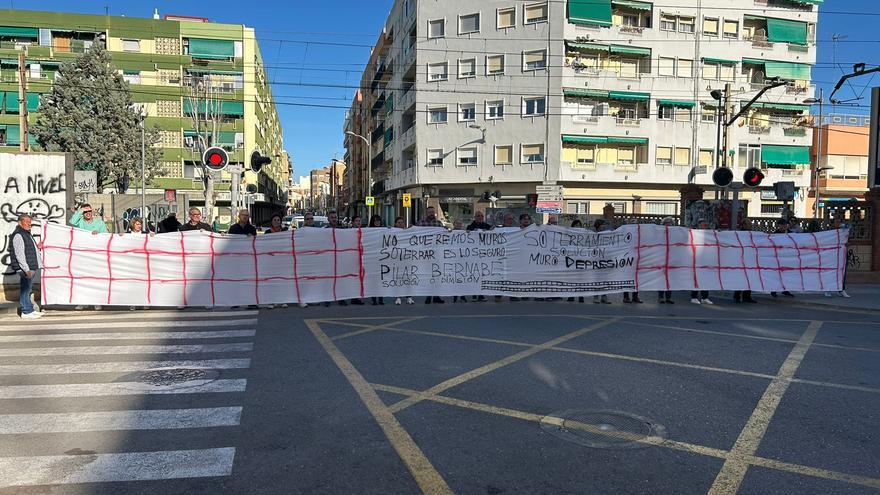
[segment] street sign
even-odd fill
[[[375,204],[375,197],[371,196],[367,196],[365,199],[365,205],[368,206],[374,206]]]
[[[536,212],[539,213],[562,214],[562,201],[543,201],[539,200],[536,205]]]
[[[537,185],[536,188],[536,192],[538,195],[559,196],[564,196],[564,187],[561,185]]]
[[[411,206],[411,194],[409,193],[404,193],[402,196],[402,206],[405,208],[410,208]]]
[[[536,208],[536,213],[558,214],[562,214],[562,208],[543,208],[540,207]]]

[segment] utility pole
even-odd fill
[[[722,159],[722,166],[728,167],[729,154],[728,152],[730,141],[729,133],[730,133],[729,125],[725,125],[723,129]],[[730,112],[730,98],[731,88],[730,83],[725,83],[724,91],[723,108],[722,116],[726,117]]]
[[[20,152],[25,152],[29,151],[29,142],[28,138],[29,134],[28,125],[27,98],[26,56],[25,50],[18,54],[19,95],[19,141]]]

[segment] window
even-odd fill
[[[544,163],[544,144],[522,144],[522,163]]]
[[[593,145],[593,147],[578,147],[576,150],[576,168],[590,168],[595,165],[596,149]]]
[[[731,82],[735,80],[735,64],[720,64],[720,79],[723,81],[731,81]]]
[[[703,34],[707,36],[717,36],[718,32],[719,22],[717,18],[704,18],[703,25]]]
[[[234,41],[233,44],[234,48],[233,53],[234,58],[242,58],[243,56],[243,42],[241,41]]]
[[[436,107],[428,109],[428,123],[446,123],[448,119],[448,113],[446,107]]]
[[[475,121],[475,103],[469,103],[467,104],[459,104],[459,122]]]
[[[499,9],[497,13],[497,27],[498,29],[515,27],[516,21],[516,8],[507,8],[505,9]]]
[[[428,38],[440,38],[445,36],[445,19],[437,19],[435,20],[430,20],[428,23]]]
[[[530,5],[525,6],[524,23],[527,24],[532,24],[547,21],[548,17],[547,12],[548,6],[547,2],[542,4]]]
[[[546,50],[538,50],[536,51],[524,52],[523,56],[524,62],[523,70],[526,71],[546,69]]]
[[[32,63],[28,66],[29,74],[29,79],[38,79],[42,78],[42,68],[41,64],[37,63]]]
[[[140,52],[140,40],[134,40],[122,39],[122,48],[124,52]]]
[[[664,31],[676,31],[676,17],[668,15],[661,15],[661,20],[660,29]]]
[[[504,74],[504,59],[505,59],[504,55],[488,55],[486,61],[486,65],[487,75],[497,75]]]
[[[470,147],[468,148],[458,148],[457,153],[458,157],[457,161],[457,165],[462,166],[477,165],[478,162],[477,157],[477,147]]]
[[[675,110],[675,120],[678,122],[690,122],[692,117],[691,108],[685,107],[675,107],[674,112]]]
[[[589,214],[589,201],[566,201],[566,212],[570,214]]]
[[[634,165],[635,149],[633,148],[620,148],[617,150],[618,154],[617,165]]]
[[[607,203],[607,205],[611,205],[614,209],[615,214],[616,213],[624,213],[625,215],[627,208],[627,203],[621,202],[609,202],[611,203]]]
[[[674,157],[674,165],[690,165],[690,148],[682,148],[676,147]]]
[[[737,39],[739,32],[739,22],[735,20],[725,20],[723,24],[723,38]]]
[[[719,71],[718,70],[718,64],[712,63],[704,62],[703,68],[703,72],[702,77],[705,79],[713,80],[717,80]]]
[[[524,110],[523,114],[527,116],[531,116],[542,115],[545,113],[545,98],[541,97],[537,98],[524,98]]]
[[[676,210],[677,204],[673,202],[658,202],[646,201],[645,204],[645,213],[649,214],[660,215],[676,215]]]
[[[672,120],[674,116],[675,112],[674,107],[667,105],[663,105],[658,107],[658,119],[663,120]]]
[[[441,62],[443,63],[428,64],[428,81],[438,81],[447,80],[448,76],[448,62]]]
[[[512,164],[512,158],[513,146],[509,145],[502,146],[496,146],[494,152],[494,163],[497,165],[508,165]]]
[[[123,71],[123,80],[130,84],[141,84],[141,77],[139,71]]]
[[[638,60],[630,59],[624,59],[620,61],[620,68],[618,73],[619,77],[624,78],[638,78],[639,63]]]
[[[442,166],[444,159],[444,154],[443,149],[427,149],[427,166]]]
[[[714,152],[712,149],[699,149],[699,165],[702,166],[708,166],[706,167],[712,166],[713,162],[713,158]]]
[[[672,147],[662,147],[658,146],[656,150],[656,163],[659,165],[670,165],[672,162]]]
[[[701,112],[701,122],[706,123],[716,123],[716,114],[717,112],[716,107],[707,106],[703,105]]]
[[[503,100],[498,100],[494,101],[488,101],[486,104],[486,119],[499,119],[503,118],[504,114],[504,104]]]
[[[466,59],[464,60],[459,60],[459,69],[458,77],[461,78],[476,77],[476,59]]]
[[[693,61],[689,59],[678,59],[676,67],[677,71],[677,76],[681,78],[691,78],[693,74]]]
[[[659,57],[658,74],[661,76],[675,76],[675,58]]]
[[[480,31],[480,14],[478,13],[460,16],[459,17],[459,34],[463,34],[476,33]]]
[[[640,27],[639,16],[632,14],[622,14],[622,26],[631,27]]]
[[[413,10],[412,6],[413,2],[412,0],[405,0],[403,5],[404,9],[404,17],[408,17],[412,14]]]
[[[740,168],[761,167],[761,146],[756,144],[740,144],[738,150],[738,164]]]
[[[695,29],[695,18],[691,17],[680,17],[678,20],[678,31],[686,33],[694,33]]]

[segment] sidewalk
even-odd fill
[[[838,309],[848,309],[880,312],[880,284],[847,284],[847,293],[852,297],[844,298],[834,293],[834,297],[826,297],[821,293],[796,293],[794,298],[779,296],[775,301],[780,303],[819,306]],[[760,294],[761,299],[770,299],[768,295]]]

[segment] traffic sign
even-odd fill
[[[371,196],[367,196],[365,199],[365,202],[366,206],[374,206],[375,204],[375,197]]]
[[[536,213],[541,213],[562,214],[562,201],[541,201],[539,200],[536,205]]]
[[[410,208],[411,206],[411,194],[409,193],[404,193],[402,196],[402,206],[405,208]]]
[[[555,196],[564,196],[564,187],[561,185],[537,185],[536,188],[536,193],[540,195]]]

